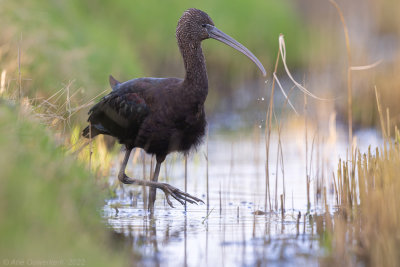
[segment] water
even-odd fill
[[[132,249],[144,256],[137,265],[154,266],[249,266],[260,265],[279,266],[318,265],[319,257],[324,255],[324,250],[320,246],[314,221],[305,215],[307,211],[307,200],[305,158],[305,143],[303,134],[282,136],[284,166],[276,162],[278,152],[277,137],[272,137],[270,153],[270,196],[267,200],[266,209],[265,146],[263,136],[256,134],[233,138],[221,135],[214,135],[208,143],[209,210],[206,204],[194,205],[188,204],[186,208],[174,200],[175,209],[171,208],[166,204],[162,191],[158,192],[154,219],[143,209],[143,188],[123,185],[123,189],[116,189],[117,198],[108,200],[104,208],[104,217],[108,223],[116,232],[123,233],[132,245]],[[322,212],[321,195],[316,193],[318,183],[326,186],[328,194],[328,202],[333,205],[332,184],[328,178],[336,166],[339,156],[346,158],[346,146],[341,138],[328,139],[322,145],[315,142],[311,153],[312,141],[308,145],[308,160],[313,159],[308,172],[311,178],[310,191],[311,208],[310,213]],[[188,158],[187,189],[189,193],[206,201],[207,162],[206,158],[207,148],[203,146]],[[161,170],[160,179],[184,190],[184,157],[176,155],[170,155]],[[379,141],[374,132],[359,133],[358,139],[361,150],[365,150],[367,145]],[[127,174],[137,177],[143,177],[142,157],[139,156],[135,165],[131,164]],[[148,178],[151,165],[149,156],[144,167]],[[116,170],[112,171],[110,182],[116,184]],[[284,195],[284,212],[282,217],[281,202],[281,195]]]

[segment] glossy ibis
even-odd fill
[[[246,48],[238,42],[215,27],[211,18],[203,11],[196,9],[187,9],[179,20],[176,30],[176,36],[179,48],[183,58],[186,74],[184,79],[174,78],[139,78],[120,83],[110,75],[110,84],[113,90],[90,109],[88,118],[89,126],[84,129],[82,135],[87,138],[92,138],[100,134],[109,135],[118,139],[121,144],[125,145],[126,151],[118,176],[121,183],[150,186],[149,209],[153,213],[157,187],[164,191],[168,205],[173,206],[169,196],[171,196],[183,205],[185,200],[190,203],[204,202],[168,184],[158,182],[158,178],[161,164],[169,153],[177,151],[187,153],[193,148],[199,145],[205,133],[206,121],[204,105],[208,92],[208,80],[205,61],[202,51],[201,42],[206,39],[213,38],[234,48],[249,57],[259,68],[265,77],[266,72],[259,60]],[[126,166],[131,152],[133,148],[142,148],[148,153],[156,156],[156,167],[151,181],[130,178],[125,173]]]

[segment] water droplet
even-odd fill
[[[259,126],[260,130],[262,127],[260,124]]]
[[[262,97],[261,100],[264,101],[264,97]]]

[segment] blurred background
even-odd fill
[[[329,0],[251,0],[188,1],[76,0],[0,0],[0,237],[0,261],[29,255],[44,259],[50,255],[69,260],[66,265],[120,266],[127,262],[160,262],[194,261],[196,265],[206,266],[208,252],[213,266],[241,262],[243,267],[270,263],[296,265],[303,256],[307,266],[318,261],[320,246],[328,254],[336,249],[344,253],[365,250],[366,264],[389,266],[383,259],[399,259],[398,210],[400,199],[393,184],[387,183],[388,191],[381,191],[387,202],[375,202],[376,211],[389,211],[386,215],[368,213],[372,206],[367,201],[365,218],[386,218],[387,226],[367,226],[354,234],[342,230],[342,239],[333,236],[338,230],[330,231],[329,207],[339,206],[338,196],[346,196],[346,182],[339,188],[339,180],[349,174],[355,182],[355,168],[348,167],[349,145],[347,140],[348,105],[352,111],[352,124],[360,151],[368,151],[368,162],[364,155],[363,167],[377,166],[372,150],[390,135],[400,141],[399,132],[385,134],[385,129],[394,128],[400,121],[400,0],[337,0],[348,28],[349,44],[347,48],[342,22],[338,12]],[[268,73],[266,79],[248,58],[223,44],[210,40],[203,42],[209,80],[209,94],[205,104],[211,137],[187,159],[175,154],[168,157],[160,179],[183,189],[184,178],[189,180],[188,191],[204,199],[210,193],[210,211],[204,205],[190,206],[186,217],[186,208],[168,209],[163,196],[158,198],[158,224],[146,220],[146,190],[138,187],[121,187],[116,175],[120,160],[118,156],[119,146],[100,137],[86,147],[80,145],[80,131],[85,124],[90,106],[111,90],[107,80],[110,73],[120,82],[139,77],[184,77],[183,63],[175,38],[175,27],[180,16],[191,6],[208,12],[217,27],[243,44],[260,59]],[[278,86],[274,87],[274,112],[267,116],[281,33],[285,37],[287,66],[295,79],[322,100],[304,96],[294,85],[280,60],[275,73],[300,117],[288,105]],[[137,177],[149,177],[154,161],[136,149],[127,172]],[[378,175],[383,168],[391,171],[386,181],[397,182],[399,154],[396,150],[392,168],[376,167]],[[382,247],[374,254],[365,247],[379,239]],[[356,242],[345,238],[371,232]],[[322,205],[326,212],[319,222],[317,214]],[[352,104],[348,104],[348,86],[352,87]],[[357,201],[358,190],[352,184],[353,200]],[[380,95],[381,111],[377,107],[376,88]],[[332,254],[336,260],[348,259],[341,254]],[[361,153],[352,165],[361,166]],[[303,241],[297,240],[303,222]],[[378,255],[378,261],[369,261],[369,255]],[[348,68],[353,67],[349,86]],[[374,229],[387,230],[385,236]],[[342,262],[331,266],[351,266]],[[347,244],[360,244],[357,250]],[[393,252],[392,257],[386,257],[385,251]],[[196,254],[185,253],[193,247]],[[272,134],[264,127],[272,125]],[[339,156],[343,159],[343,176]],[[348,223],[346,213],[342,224]],[[103,231],[107,227],[116,231]]]
[[[207,40],[203,44],[209,75],[209,96],[205,104],[211,128],[236,129],[263,123],[272,80],[271,76],[278,51],[278,38],[280,33],[285,35],[288,65],[295,78],[317,96],[334,100],[328,101],[308,100],[309,110],[320,121],[325,121],[335,111],[340,122],[347,123],[347,55],[342,25],[336,9],[327,1],[310,0],[292,1],[252,1],[228,0],[216,1],[206,0],[195,4],[185,1],[134,1],[122,0],[110,1],[90,0],[16,1],[0,0],[1,25],[0,48],[0,70],[4,72],[6,82],[3,89],[13,93],[18,86],[18,51],[20,51],[20,65],[23,95],[32,98],[47,98],[63,88],[68,87],[80,104],[99,98],[99,94],[109,89],[108,80],[109,73],[121,81],[143,76],[164,77],[184,77],[183,63],[176,44],[175,29],[178,19],[186,8],[195,7],[207,12],[219,28],[245,45],[261,60],[268,72],[267,85],[255,65],[244,56],[220,43]],[[393,0],[341,0],[337,2],[342,8],[349,30],[352,61],[351,66],[369,65],[379,60],[383,62],[373,69],[353,72],[353,124],[355,128],[377,126],[374,84],[380,89],[383,103],[390,108],[394,124],[398,122],[400,85],[399,71],[400,67],[400,18],[395,14],[400,8],[400,2]],[[303,107],[303,96],[295,89],[289,96],[301,114]],[[277,74],[287,92],[294,85],[288,80],[280,62]],[[87,108],[76,113],[71,120],[84,124]],[[277,92],[275,103],[278,108],[284,103],[283,95]]]

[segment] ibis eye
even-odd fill
[[[204,29],[207,25],[208,24],[202,24],[202,26]]]

